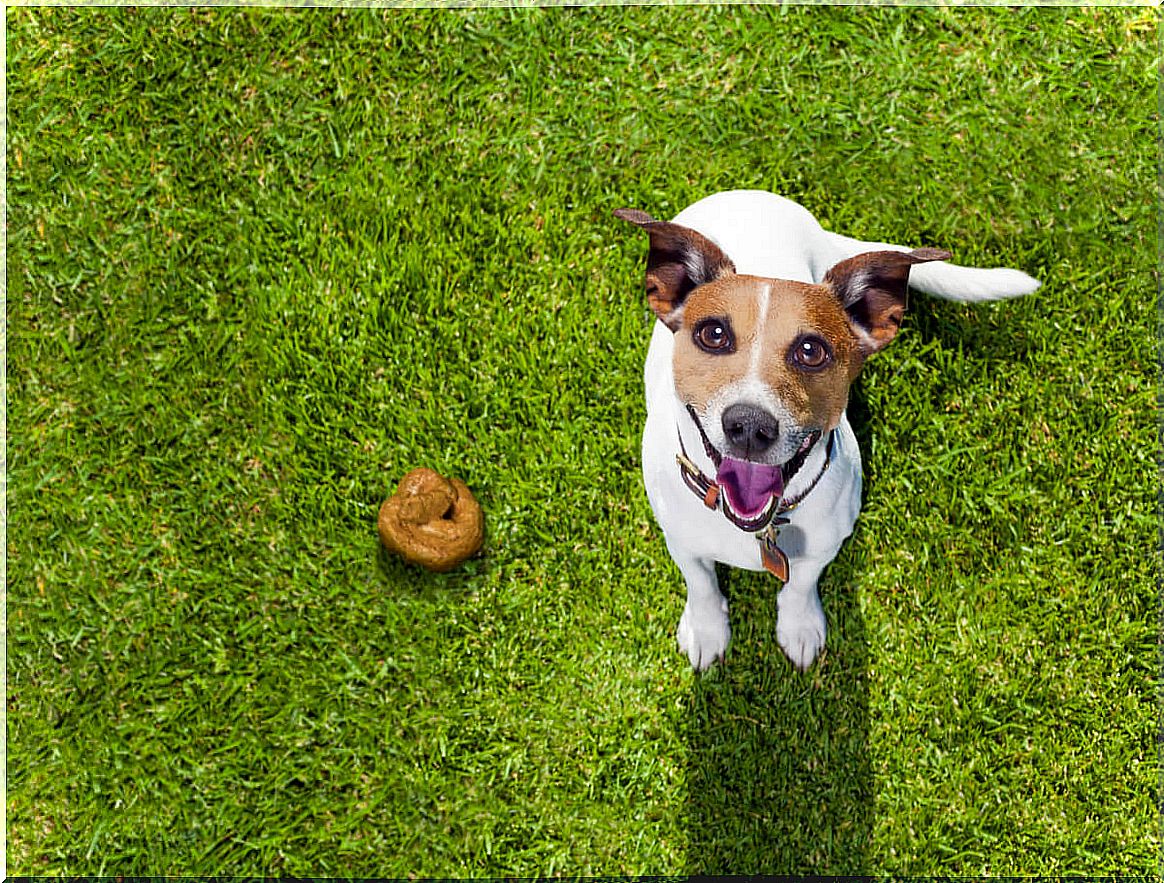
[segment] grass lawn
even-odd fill
[[[1145,874],[1158,872],[1157,672],[1156,9],[870,9],[734,7],[532,10],[16,9],[8,10],[7,867],[12,874],[447,875],[786,873],[958,875]],[[666,217],[708,192],[737,187],[770,188],[803,202],[829,227],[856,237],[949,248],[961,264],[1019,266],[1046,282],[1035,297],[973,308],[914,296],[902,335],[861,376],[849,410],[865,450],[866,502],[857,531],[821,584],[831,634],[825,656],[801,676],[775,644],[775,582],[761,574],[731,574],[734,638],[727,665],[695,678],[673,643],[684,592],[640,487],[641,365],[651,328],[640,286],[646,238],[610,215],[625,205]],[[379,548],[375,512],[405,471],[421,464],[465,478],[487,514],[486,553],[445,576],[415,571]]]

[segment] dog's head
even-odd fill
[[[847,405],[848,391],[866,358],[889,343],[898,331],[905,309],[909,270],[913,264],[950,258],[949,252],[926,248],[911,252],[877,251],[859,255],[832,266],[820,285],[738,274],[733,263],[717,245],[693,229],[654,219],[644,212],[623,209],[614,214],[646,230],[650,238],[645,284],[649,305],[658,318],[675,333],[674,374],[677,396],[694,414],[706,438],[720,456],[717,478],[734,513],[744,520],[760,516],[779,499],[785,486],[817,440],[838,425]]]

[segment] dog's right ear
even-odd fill
[[[735,271],[734,265],[718,246],[696,231],[673,223],[657,221],[645,212],[632,209],[619,209],[614,212],[614,216],[643,228],[649,233],[650,243],[645,280],[645,286],[649,305],[658,318],[674,331],[680,327],[683,304],[690,292],[700,286]]]
[[[851,326],[859,341],[861,349],[868,355],[881,349],[892,340],[900,328],[907,301],[907,287],[911,266],[919,263],[948,260],[951,256],[950,252],[934,248],[919,248],[910,252],[884,251],[866,252],[839,262],[827,271],[823,280],[837,295],[845,309]]]

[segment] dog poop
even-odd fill
[[[385,501],[379,510],[378,529],[383,544],[409,561],[432,571],[443,572],[453,569],[478,551],[482,546],[484,535],[484,522],[482,510],[465,483],[455,478],[447,479],[430,469],[422,467],[409,472],[401,481],[395,494]]]

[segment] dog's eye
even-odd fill
[[[827,343],[822,339],[813,335],[806,335],[797,339],[791,348],[790,355],[793,362],[800,368],[811,371],[819,370],[825,367],[832,359],[832,353]]]
[[[696,326],[693,337],[696,344],[705,351],[713,353],[726,353],[734,350],[734,340],[730,327],[726,321],[721,319],[706,319]]]

